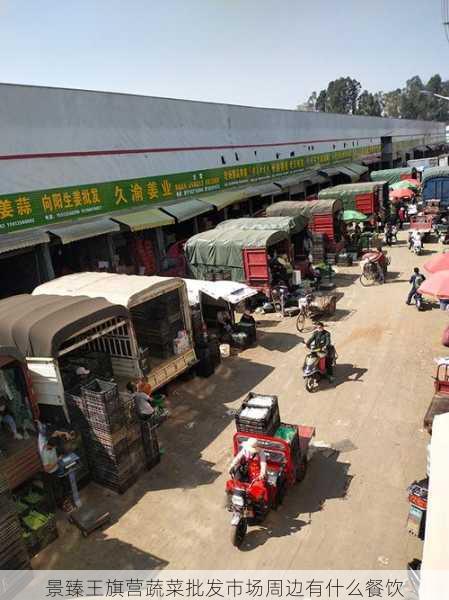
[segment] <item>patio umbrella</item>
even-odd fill
[[[449,299],[449,270],[445,270],[443,271],[439,271],[433,274],[422,283],[418,290],[419,293],[424,295],[433,297],[439,299]]]
[[[449,253],[445,253],[439,254],[429,260],[424,264],[424,268],[430,273],[436,273],[442,271],[449,270]]]
[[[344,210],[343,213],[342,219],[346,222],[362,222],[367,220],[368,216],[356,210]]]
[[[409,199],[413,197],[415,195],[413,191],[409,189],[405,188],[399,188],[401,189],[396,189],[390,192],[389,196],[391,201],[395,202],[399,201],[403,199]]]
[[[413,190],[415,193],[419,188],[419,186],[415,183],[410,180],[402,180],[400,181],[395,183],[389,186],[392,190],[407,189]]]

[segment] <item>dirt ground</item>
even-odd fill
[[[83,492],[84,502],[99,502],[113,513],[112,525],[84,540],[75,528],[61,520],[60,539],[34,559],[34,568],[74,568],[269,569],[403,569],[409,559],[421,556],[423,543],[407,534],[407,485],[425,475],[427,434],[422,430],[422,419],[432,395],[433,358],[445,353],[439,341],[448,316],[436,308],[421,313],[405,303],[411,268],[422,265],[439,246],[428,244],[424,256],[416,257],[409,252],[403,237],[390,251],[392,260],[386,285],[363,289],[357,279],[361,267],[338,268],[337,287],[342,296],[335,317],[327,323],[339,356],[335,382],[310,395],[305,391],[300,371],[305,352],[302,337],[296,334],[295,320],[266,314],[260,317],[258,346],[223,361],[217,373],[208,379],[196,379],[171,385],[170,401],[171,417],[159,430],[164,453],[160,464],[142,477],[136,485],[121,497],[92,484]],[[251,527],[241,551],[230,546],[230,517],[223,505],[227,466],[231,457],[231,440],[235,429],[231,412],[250,390],[279,395],[282,420],[316,426],[316,440],[331,443],[337,452],[315,452],[305,481],[290,490],[282,508],[270,514],[263,526]]]

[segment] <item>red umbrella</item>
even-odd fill
[[[445,270],[433,274],[422,283],[418,290],[419,293],[427,296],[431,296],[440,299],[449,299],[449,270]]]
[[[397,189],[390,192],[389,196],[391,201],[398,201],[402,199],[409,199],[413,197],[415,193],[411,190],[406,188],[399,188],[401,189]]]
[[[449,253],[445,253],[439,254],[429,260],[424,264],[424,268],[430,273],[435,273],[441,271],[449,270]]]

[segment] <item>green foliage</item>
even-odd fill
[[[439,74],[434,74],[425,85],[420,77],[416,75],[407,81],[404,87],[387,92],[381,92],[373,93],[367,90],[361,91],[361,85],[357,80],[350,77],[342,77],[330,82],[327,87],[318,93],[314,91],[306,102],[297,107],[302,110],[371,116],[380,116],[402,118],[444,121],[449,121],[449,101],[421,93],[426,91],[449,97],[449,80],[445,82]]]

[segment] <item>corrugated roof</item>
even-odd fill
[[[59,237],[62,243],[65,244],[80,240],[115,232],[120,230],[120,226],[115,222],[105,216],[104,218],[99,218],[92,221],[83,221],[71,222],[66,224],[56,225],[48,228],[49,233]]]
[[[189,200],[185,200],[179,203],[164,207],[161,210],[174,217],[179,222],[183,222],[206,213],[214,209],[212,205],[196,199],[191,199]]]
[[[201,195],[201,201],[209,204],[220,210],[228,206],[238,202],[246,198],[250,195],[247,188],[237,188],[235,189],[222,191],[212,194]]]
[[[50,238],[47,232],[44,228],[36,228],[14,233],[10,233],[0,234],[0,254],[24,248],[33,247],[38,244],[49,243]]]

